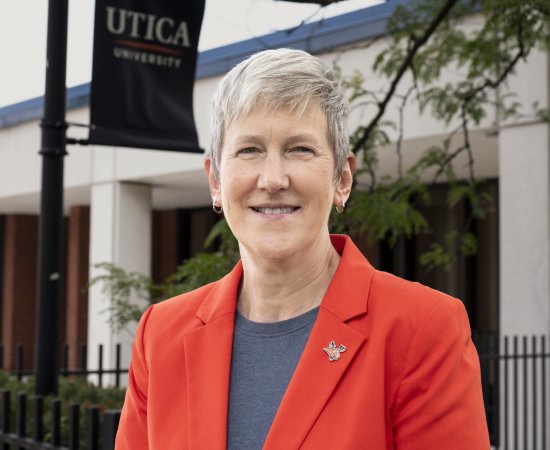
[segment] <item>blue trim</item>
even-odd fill
[[[74,109],[85,106],[89,105],[90,97],[90,82],[84,84],[78,85],[67,89],[67,109]]]
[[[32,99],[4,107],[0,109],[0,129],[21,123],[38,119],[42,117],[44,97],[38,97]]]
[[[255,52],[270,48],[289,47],[315,53],[327,52],[335,48],[378,37],[385,34],[386,24],[397,5],[404,4],[411,0],[390,0],[384,3],[293,28],[238,42],[199,53],[196,74],[197,79],[213,76],[225,73],[235,65]],[[29,121],[40,119],[43,114],[43,96],[0,108],[0,129]],[[90,82],[67,89],[67,110],[88,106],[90,99]]]

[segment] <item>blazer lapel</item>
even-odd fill
[[[365,340],[366,339],[350,327],[337,319],[329,312],[321,308],[317,319],[303,354],[286,391],[265,442],[264,450],[273,449],[298,449],[322,410],[335,387]],[[323,348],[328,346],[330,341],[335,341],[336,345],[344,344],[347,348],[341,355],[340,359],[331,362]]]
[[[197,312],[197,316],[205,324],[185,334],[184,339],[189,421],[188,428],[190,448],[203,448],[206,444],[209,449],[226,449],[226,443],[228,398],[233,333],[237,291],[242,274],[242,267],[239,262],[232,272],[214,285]]]
[[[359,315],[366,314],[369,289],[374,270],[350,240],[339,236],[332,237],[333,244],[342,256],[340,263],[321,305],[317,319],[303,353],[283,398],[264,444],[264,450],[299,448],[324,407],[341,378],[368,337],[357,331],[345,322]],[[337,348],[342,344],[347,348],[340,354],[340,358],[331,362],[328,355],[323,349],[333,340]]]

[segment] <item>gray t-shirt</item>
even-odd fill
[[[231,366],[228,415],[227,450],[253,450],[262,448],[271,425],[282,398],[303,351],[320,308],[316,308],[292,319],[271,323],[261,323],[250,321],[240,314],[236,313]]]

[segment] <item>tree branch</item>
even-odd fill
[[[448,165],[463,151],[467,151],[468,155],[468,164],[469,174],[471,181],[475,181],[474,166],[474,160],[469,131],[469,122],[467,110],[470,102],[478,95],[483,94],[486,89],[497,89],[506,79],[512,72],[519,61],[527,55],[523,40],[523,28],[519,25],[517,31],[517,37],[518,51],[502,71],[496,79],[493,80],[486,78],[482,84],[465,92],[456,92],[456,96],[462,99],[461,110],[461,124],[460,128],[463,133],[463,145],[450,154],[445,159],[436,173],[432,181],[433,184]]]
[[[410,48],[396,73],[384,98],[379,105],[378,113],[365,128],[362,136],[355,144],[352,150],[355,154],[367,142],[370,134],[376,126],[386,111],[387,107],[395,92],[398,85],[408,68],[412,67],[412,64],[417,53],[427,42],[431,36],[435,33],[439,26],[448,16],[454,7],[458,4],[460,0],[446,0],[443,6],[437,15],[433,19],[422,35],[415,39],[414,43]]]
[[[396,151],[398,159],[398,175],[400,180],[403,179],[403,162],[402,143],[404,136],[404,111],[410,96],[416,89],[416,85],[414,83],[402,98],[401,104],[399,108],[399,133],[398,138],[396,142]]]
[[[519,61],[527,56],[523,40],[523,30],[522,25],[518,26],[517,35],[518,50],[516,54],[508,64],[496,80],[487,79],[478,87],[466,93],[463,97],[466,103],[467,102],[484,90],[488,88],[493,89],[497,89],[514,69]]]
[[[463,104],[461,113],[462,121],[462,127],[464,144],[463,147],[467,151],[468,155],[468,163],[470,179],[473,183],[475,181],[474,164],[474,159],[471,144],[468,123],[468,118],[466,108],[466,104]]]

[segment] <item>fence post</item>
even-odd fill
[[[533,410],[532,429],[533,449],[537,449],[537,384],[537,343],[536,341],[537,337],[533,334],[532,339],[531,352],[533,356],[532,361],[532,412]]]
[[[117,342],[116,347],[116,369],[115,380],[115,384],[117,388],[120,388],[120,383],[121,363],[121,344]]]
[[[17,436],[22,438],[26,437],[26,402],[27,398],[25,393],[19,393],[17,401],[16,430]],[[23,447],[20,448],[23,450]]]
[[[500,448],[501,443],[500,422],[500,391],[501,379],[500,356],[500,351],[501,347],[500,342],[500,336],[496,333],[493,337],[493,356],[492,360],[494,371],[494,380],[492,396],[493,400],[493,411],[492,422],[496,448]]]
[[[3,433],[8,434],[10,431],[11,404],[11,395],[9,390],[2,390],[2,420],[1,424]],[[2,447],[3,450],[10,450],[10,444],[3,444]]]
[[[80,408],[79,404],[74,404],[74,403],[70,405],[69,420],[69,450],[79,450],[79,431],[80,425],[79,421],[80,415]]]
[[[61,438],[60,421],[61,423],[61,402],[58,398],[52,401],[52,423],[51,444],[55,447],[60,446]]]
[[[99,440],[99,408],[96,406],[90,406],[88,413],[88,436],[87,440],[88,450],[98,450],[99,448],[98,444]]]
[[[79,348],[79,366],[82,373],[86,373],[87,369],[87,351],[86,344],[81,344]]]
[[[98,349],[98,383],[99,387],[103,387],[103,344],[99,344]]]
[[[23,345],[21,344],[17,344],[16,349],[16,375],[18,380],[21,381],[23,376],[24,353]]]
[[[519,406],[518,383],[518,377],[519,379],[518,370],[518,336],[514,334],[513,339],[513,378],[514,382],[513,387],[513,394],[514,402],[513,400],[514,408],[513,406],[514,419],[513,417],[514,423],[513,429],[514,431],[514,449],[519,448],[519,416],[518,412]]]
[[[542,367],[541,373],[542,383],[542,418],[541,422],[542,426],[542,448],[546,448],[546,442],[547,430],[546,417],[547,413],[546,407],[547,401],[546,386],[547,382],[546,367],[546,337],[541,335],[541,349],[542,357],[541,361]]]
[[[523,448],[527,449],[529,445],[529,433],[529,404],[528,381],[527,365],[528,366],[527,356],[529,353],[527,346],[527,336],[523,336],[522,342],[523,344],[523,372],[522,376],[523,386],[523,394],[522,392],[523,400]]]
[[[64,343],[63,345],[62,360],[62,364],[60,370],[60,374],[66,376],[68,376],[69,366],[69,347],[67,343]]]
[[[42,442],[44,434],[43,423],[43,397],[39,396],[34,397],[34,420],[33,439],[38,442]]]
[[[107,410],[104,414],[104,427],[103,446],[103,450],[114,450],[115,440],[120,418],[120,410]]]

